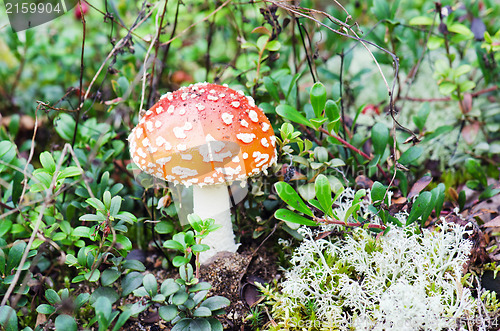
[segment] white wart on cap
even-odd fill
[[[134,163],[145,172],[173,183],[187,185],[196,184],[200,186],[231,182],[235,180],[242,180],[263,171],[276,162],[275,136],[269,121],[262,111],[255,104],[251,97],[247,97],[240,91],[236,91],[225,86],[206,83],[198,83],[166,94],[147,112],[129,136],[130,152]]]

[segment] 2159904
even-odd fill
[[[66,10],[63,0],[54,4],[50,2],[44,3],[37,3],[39,4],[27,2],[15,3],[15,4],[7,2],[5,3],[6,9],[6,14],[26,14],[30,13],[33,14],[38,13],[40,14],[57,13],[57,14],[64,13]]]

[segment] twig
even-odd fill
[[[301,38],[305,53],[306,59],[307,60],[309,69],[314,83],[318,80],[317,79],[314,73],[313,65],[312,62],[308,49],[305,43],[305,40],[302,29],[302,25],[299,20],[299,18],[295,17],[296,23],[297,21],[297,26],[299,30]],[[310,45],[312,45],[311,44],[310,40],[308,40]]]
[[[214,15],[232,1],[233,0],[226,0],[226,1],[208,15],[199,21],[194,23],[193,23],[182,31],[177,35],[169,40],[161,44],[161,46],[164,46],[169,44],[183,35],[197,25],[207,20]]]
[[[166,66],[165,64],[166,64],[168,58],[168,54],[170,49],[170,42],[166,47],[163,56],[162,62],[160,63],[161,69],[158,80],[160,80],[163,75],[164,70]],[[178,23],[178,18],[180,5],[181,1],[179,0],[177,2],[176,12],[175,15],[173,28],[171,32],[170,39],[174,37]],[[154,86],[155,90],[156,88],[156,83]]]
[[[30,164],[34,154],[35,144],[35,138],[37,133],[38,123],[38,111],[40,107],[40,103],[36,108],[35,113],[35,122],[30,151],[23,173],[24,174],[23,185],[23,189],[19,199],[17,208],[20,213],[22,211],[18,208],[24,198],[25,193],[27,185],[27,171],[29,164]]]
[[[147,105],[148,109],[151,105],[151,101],[155,90],[156,83],[155,85],[155,76],[154,78],[155,70],[155,63],[158,56],[159,46],[159,41],[163,24],[164,18],[167,10],[167,6],[168,0],[165,0],[165,1],[161,18],[159,26],[157,30],[157,34],[155,42],[155,54],[152,63],[151,72],[150,85],[149,83],[150,88],[149,95],[147,101]],[[160,78],[159,76],[158,79]]]
[[[157,38],[159,36],[155,36],[153,40],[152,40],[149,48],[148,49],[144,58],[142,73],[143,76],[142,81],[142,85],[141,100],[139,109],[141,112],[142,108],[143,110],[146,85],[146,79],[148,63],[152,62],[156,59],[155,57],[152,61],[148,61],[149,57],[149,55],[152,49],[157,43],[156,44]],[[158,20],[155,22],[157,29],[161,29],[158,26]]]
[[[369,228],[375,228],[383,230],[387,229],[384,225],[380,224],[381,225],[377,224],[367,223],[369,224],[357,222],[353,223],[354,222],[345,222],[340,220],[327,218],[329,219],[314,217],[314,221],[318,222],[319,223],[333,224],[338,225],[342,225],[348,227],[358,227],[362,226],[366,224],[367,226]]]
[[[404,99],[409,101],[422,102],[441,102],[452,101],[451,97],[435,98],[423,98],[405,97]],[[480,96],[480,95],[489,93],[498,90],[498,86],[494,86],[487,88],[470,94],[474,98]]]
[[[151,11],[140,21],[136,21],[125,37],[119,40],[110,52],[92,79],[88,87],[82,102],[79,106],[81,110],[83,107],[83,102],[87,99],[92,87],[106,64],[111,58],[123,45],[127,43],[131,36],[134,30],[138,28],[152,13]]]
[[[343,77],[344,63],[344,59],[345,55],[343,49],[339,55],[341,60],[340,63],[339,85],[340,100],[341,112],[342,119],[343,137],[345,139],[347,139],[346,131],[344,103],[343,90]]]
[[[320,131],[334,138],[340,142],[341,144],[370,161],[372,160],[372,157],[371,157],[345,140],[340,137],[339,136],[329,132],[325,129],[320,127],[319,130]],[[381,164],[377,164],[377,167],[382,174],[387,180],[389,178],[387,174],[380,165]]]

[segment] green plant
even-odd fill
[[[171,278],[164,280],[159,289],[156,279],[152,274],[147,274],[143,279],[142,286],[137,289],[133,292],[135,296],[147,298],[147,305],[141,305],[140,312],[154,303],[162,304],[158,310],[161,318],[166,321],[171,321],[174,326],[171,330],[182,330],[185,328],[196,330],[222,330],[222,325],[214,316],[224,313],[223,308],[230,304],[229,300],[220,296],[214,296],[206,298],[211,286],[208,282],[199,282],[194,275],[192,266],[188,263],[180,266],[179,271],[180,278],[175,280]]]
[[[201,243],[202,239],[206,237],[210,233],[217,230],[221,226],[215,224],[215,219],[209,218],[203,220],[195,214],[189,214],[188,219],[189,223],[196,233],[192,231],[180,232],[174,235],[172,239],[164,242],[163,247],[181,252],[184,255],[173,257],[172,264],[176,267],[180,267],[189,263],[194,255],[195,256],[196,274],[196,278],[198,278],[200,266],[199,257],[200,253],[209,250],[209,246]]]
[[[77,330],[77,324],[73,315],[78,312],[83,305],[89,300],[90,294],[86,293],[81,293],[75,298],[71,297],[68,289],[64,288],[58,293],[52,289],[47,289],[45,292],[45,297],[48,303],[49,304],[41,304],[35,309],[38,313],[50,316],[54,314],[58,315],[55,319],[56,330]]]

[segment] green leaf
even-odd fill
[[[126,269],[134,270],[142,272],[146,269],[143,263],[137,260],[126,260],[122,262],[122,266],[125,270]]]
[[[380,204],[382,201],[384,197],[386,190],[386,186],[377,181],[373,183],[371,190],[371,199],[373,204]]]
[[[111,199],[111,201],[109,211],[110,215],[112,216],[116,216],[120,210],[122,201],[122,199],[120,196],[116,196]]]
[[[213,311],[224,308],[230,305],[230,301],[228,299],[221,296],[214,296],[209,298],[208,298],[199,306],[201,307],[205,307]]]
[[[88,293],[82,293],[78,295],[74,302],[75,308],[78,310],[84,304],[89,300],[90,294]]]
[[[426,121],[430,112],[430,105],[428,102],[424,102],[421,106],[417,114],[417,115],[412,118],[415,124],[420,131],[421,132],[423,131]]]
[[[207,245],[203,244],[196,244],[192,246],[191,247],[192,252],[197,253],[207,251],[211,248]]]
[[[386,0],[374,0],[372,6],[371,10],[378,20],[383,20],[392,18],[390,17],[391,11],[390,12],[389,2]]]
[[[464,208],[466,201],[466,195],[465,191],[460,191],[458,198],[458,202],[460,211],[462,211]]]
[[[76,331],[77,329],[77,325],[75,319],[71,316],[64,314],[57,316],[55,320],[55,327],[56,331]]]
[[[212,286],[207,282],[199,282],[199,283],[189,288],[189,292],[193,292],[192,293],[200,291],[206,291],[210,290]]]
[[[144,286],[142,286],[133,291],[133,295],[137,297],[146,297],[151,295],[147,292],[147,291]]]
[[[325,147],[319,146],[314,149],[314,155],[317,160],[324,163],[328,161],[329,155],[328,156],[328,151]]]
[[[125,309],[119,316],[112,330],[113,331],[117,331],[121,330],[122,327],[132,315],[132,310],[130,309]]]
[[[259,37],[256,43],[258,49],[261,50],[265,47],[270,37],[266,35],[263,35]]]
[[[82,174],[82,172],[79,167],[71,166],[66,168],[65,168],[58,174],[57,178],[60,179],[71,177],[74,177]]]
[[[55,312],[56,308],[50,305],[46,304],[40,304],[36,309],[37,312],[41,314],[49,315]]]
[[[177,315],[178,313],[177,306],[173,304],[171,305],[165,306],[161,306],[159,309],[159,314],[162,319],[168,322],[169,321],[173,320]]]
[[[202,224],[203,220],[197,215],[193,213],[194,214],[190,214],[187,216],[188,220],[188,221],[194,230],[199,233],[203,231]]]
[[[476,179],[480,181],[480,182],[484,187],[488,186],[487,182],[487,178],[485,173],[479,162],[476,159],[470,158],[466,161],[465,165],[466,171]]]
[[[6,270],[10,273],[10,272],[18,267],[25,249],[26,249],[27,244],[23,241],[16,241],[14,245],[10,248],[8,255],[7,260],[8,261]]]
[[[315,115],[318,119],[320,117],[325,107],[326,101],[326,89],[322,83],[320,82],[316,82],[312,87],[310,91],[310,96],[311,104],[313,108]]]
[[[108,286],[114,283],[121,275],[121,273],[117,270],[109,268],[103,271],[100,278],[101,280],[101,284],[104,286]]]
[[[445,196],[445,185],[442,183],[441,183],[434,189],[438,190],[438,195],[436,199],[435,206],[436,217],[439,218],[443,207]]]
[[[425,25],[429,26],[433,24],[433,19],[429,17],[425,16],[418,16],[413,18],[409,21],[409,25]]]
[[[101,201],[96,198],[90,198],[85,201],[95,209],[99,211],[105,211],[105,205]]]
[[[109,191],[105,191],[103,195],[103,197],[102,201],[104,204],[106,210],[108,210],[110,209],[111,199],[111,193]]]
[[[90,270],[84,274],[85,279],[91,282],[96,282],[100,277],[100,271],[97,269],[94,270]]]
[[[281,101],[280,100],[279,94],[276,86],[274,82],[270,77],[267,76],[263,78],[264,85],[267,91],[272,98],[277,102]]]
[[[424,212],[427,207],[430,203],[432,195],[430,192],[427,191],[425,192],[420,193],[412,207],[412,208],[408,217],[406,225],[409,225],[416,221]]]
[[[439,192],[436,187],[435,189],[431,190],[431,197],[429,202],[425,207],[422,213],[421,218],[421,225],[423,226],[429,217],[436,204],[437,199],[439,194]]]
[[[278,219],[285,221],[303,225],[311,226],[315,226],[318,224],[312,220],[306,218],[295,213],[294,212],[287,209],[278,209],[275,213],[275,217]]]
[[[474,37],[474,35],[472,31],[466,26],[460,23],[455,23],[453,24],[448,26],[448,31],[463,35],[470,38]]]
[[[433,132],[429,134],[426,134],[425,137],[426,140],[430,140],[435,138],[441,135],[449,132],[453,130],[454,128],[453,126],[449,125],[446,125],[438,127],[434,132]]]
[[[16,158],[16,149],[15,145],[11,142],[7,140],[4,140],[0,142],[0,160],[1,160],[6,163],[9,163]]]
[[[409,165],[415,161],[421,156],[423,152],[423,148],[422,148],[418,146],[412,146],[402,154],[400,158],[398,160],[399,163],[405,166]]]
[[[315,183],[315,187],[316,197],[319,202],[321,206],[323,211],[329,216],[333,217],[332,206],[332,193],[329,181],[327,177],[321,174],[316,177]]]
[[[389,131],[385,124],[381,123],[377,123],[372,127],[371,132],[371,139],[373,144],[374,152],[375,154],[379,155],[383,155],[389,140]]]
[[[337,103],[332,100],[328,100],[325,105],[325,114],[330,122],[334,122],[339,120],[340,118],[340,110],[337,104]]]
[[[134,271],[128,274],[123,278],[121,283],[122,291],[122,296],[125,297],[131,293],[142,284],[143,275],[138,272]]]
[[[184,304],[187,300],[189,297],[188,293],[187,293],[181,289],[174,294],[172,298],[172,303],[178,306]]]
[[[158,294],[154,295],[151,299],[152,301],[162,303],[166,300],[166,297],[162,294]]]
[[[449,95],[457,89],[457,84],[447,81],[443,81],[439,86],[439,92],[444,95]]]
[[[315,129],[317,129],[327,121],[327,118],[314,118],[309,120],[312,125],[313,125]]]
[[[12,222],[12,221],[7,219],[6,221],[5,219],[0,222],[0,238],[4,237],[4,236],[11,228],[13,223]]]
[[[6,305],[4,306],[0,306],[0,324],[5,330],[6,331],[17,331],[18,329],[18,319],[16,313],[16,311],[11,307]]]
[[[476,85],[474,81],[464,81],[459,84],[460,90],[462,92],[466,92],[475,88],[476,86]]]
[[[85,226],[79,226],[75,228],[74,228],[71,233],[71,236],[78,237],[83,237],[90,238],[90,234],[94,231],[90,228]],[[89,213],[88,215],[90,215]]]
[[[154,275],[150,274],[146,274],[143,279],[143,283],[144,287],[151,297],[152,297],[157,293],[158,289],[158,284],[156,279]]]
[[[462,64],[464,65],[461,65],[453,71],[455,77],[457,78],[471,71],[472,70],[472,66],[466,64]]]
[[[101,222],[106,220],[106,218],[103,214],[99,213],[97,214],[88,214],[82,215],[79,219],[79,220],[84,221],[96,221]]]
[[[312,212],[307,206],[297,193],[292,186],[285,182],[277,182],[274,186],[280,198],[296,210],[310,216],[314,216]]]
[[[160,291],[163,295],[167,297],[175,293],[181,289],[180,285],[176,283],[173,279],[169,278],[164,281],[161,286]]]
[[[288,105],[286,105],[280,104],[282,105],[278,105],[276,109],[276,113],[285,119],[287,119],[293,122],[304,125],[310,127],[314,129],[314,127],[302,114],[292,107]]]
[[[94,306],[96,313],[97,320],[99,324],[99,328],[100,330],[102,326],[105,330],[110,325],[111,321],[112,308],[111,303],[106,297],[99,297],[96,301],[93,306]]]
[[[187,258],[183,256],[176,256],[172,261],[172,265],[176,266],[174,267],[179,267],[184,265],[188,263],[189,263],[190,259]]]
[[[193,312],[193,316],[196,317],[208,317],[212,315],[212,313],[210,309],[206,307],[199,307]]]
[[[54,119],[54,128],[61,138],[69,142],[72,141],[74,132],[75,132],[75,121],[72,116],[69,115],[65,113],[60,113],[59,116]]]
[[[195,306],[202,302],[206,297],[209,291],[207,290],[203,291],[200,291],[196,293],[193,297],[193,299]]]
[[[40,161],[44,169],[45,169],[51,174],[55,173],[56,165],[52,156],[49,152],[42,152],[40,155]]]
[[[266,49],[273,52],[277,51],[281,48],[281,44],[280,42],[276,40],[271,40],[273,41],[269,41],[266,46]]]
[[[182,244],[175,240],[168,240],[164,242],[163,247],[170,249],[178,250],[180,251],[184,251],[184,247]]]
[[[220,321],[214,318],[209,318],[206,320],[210,323],[211,331],[223,331],[223,327]]]
[[[115,218],[122,220],[126,222],[131,225],[136,223],[137,221],[137,219],[132,213],[124,211],[122,211],[115,215]]]
[[[122,234],[116,234],[116,242],[122,245],[123,247],[122,249],[126,251],[131,251],[132,249],[132,243],[128,237]],[[112,238],[107,238],[110,239]]]

